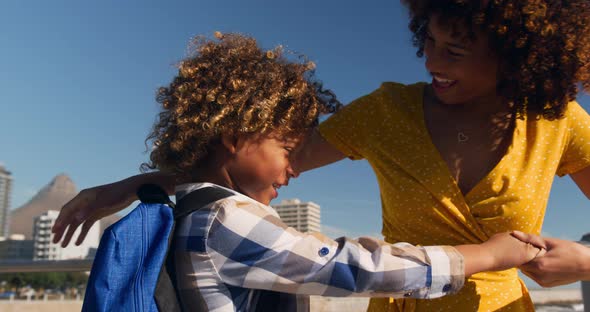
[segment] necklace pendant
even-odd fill
[[[459,143],[463,143],[469,140],[469,137],[467,136],[462,132],[458,132],[457,137],[457,139]]]

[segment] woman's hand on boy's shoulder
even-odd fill
[[[129,206],[134,200],[134,195],[121,190],[121,181],[111,184],[102,185],[82,190],[71,200],[63,206],[57,219],[52,229],[54,235],[53,242],[56,243],[60,241],[65,233],[61,246],[66,247],[69,243],[74,233],[79,226],[82,225],[81,231],[76,241],[76,245],[81,244],[94,223],[102,218],[117,212]]]
[[[56,243],[60,241],[65,233],[66,234],[62,242],[62,247],[66,247],[69,243],[74,233],[79,226],[82,225],[81,231],[76,241],[76,245],[81,244],[92,226],[98,220],[122,210],[132,204],[137,198],[136,192],[139,187],[144,184],[156,184],[160,186],[169,194],[173,193],[175,185],[187,182],[185,177],[180,177],[173,173],[158,171],[141,174],[116,182],[84,189],[71,200],[63,206],[57,219],[52,229],[54,236],[53,242]]]

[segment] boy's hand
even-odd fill
[[[512,236],[509,232],[494,235],[487,241],[481,244],[459,245],[454,247],[464,256],[465,272],[465,276],[469,276],[479,272],[492,271],[499,271],[521,266],[535,258],[543,256],[545,252],[542,242],[542,239],[537,236],[523,233],[522,239],[528,241],[524,242]],[[535,242],[538,247],[528,242],[530,241]]]
[[[526,242],[518,239],[509,233],[500,233],[493,236],[487,241],[481,244],[493,260],[493,270],[496,271],[504,270],[520,266],[538,257],[542,257],[545,253],[544,243],[541,237],[531,234],[526,234],[522,233],[522,237],[525,238]]]
[[[127,207],[135,200],[133,192],[122,191],[121,181],[117,183],[109,184],[98,186],[83,190],[79,193],[71,200],[63,206],[57,219],[52,229],[54,235],[53,242],[56,243],[60,241],[67,227],[67,232],[61,246],[66,247],[69,243],[74,233],[79,226],[82,225],[81,231],[76,241],[76,245],[81,244],[94,223],[104,217],[113,214]]]
[[[532,244],[533,246],[547,250],[547,245],[544,238],[540,236],[532,234],[530,234],[515,230],[511,232],[511,235],[516,238],[522,241],[523,242]]]

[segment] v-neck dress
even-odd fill
[[[527,116],[516,120],[512,142],[506,153],[491,171],[466,194],[462,194],[456,182],[432,141],[424,123],[423,98],[425,83],[406,85],[387,82],[370,94],[356,100],[320,125],[320,134],[331,144],[352,159],[367,159],[376,174],[380,188],[383,220],[382,233],[388,243],[405,242],[420,245],[456,245],[483,242],[496,233],[514,230],[540,234],[553,176],[571,174],[590,165],[590,117],[576,101],[569,103],[565,118],[553,121]],[[487,272],[476,274],[467,279],[463,288],[458,293],[433,300],[399,299],[372,299],[368,311],[535,311],[525,285],[518,277],[516,269],[498,272]]]

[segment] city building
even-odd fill
[[[8,171],[0,163],[0,236],[4,237],[8,237],[9,233],[9,224],[10,200],[12,181],[12,177],[10,172]]]
[[[34,246],[33,260],[55,260],[78,259],[84,259],[88,257],[92,249],[98,247],[100,234],[99,223],[95,223],[89,231],[84,241],[81,245],[77,246],[72,242],[65,248],[61,248],[60,244],[55,244],[52,242],[53,236],[51,229],[60,211],[50,210],[38,216],[34,220],[33,236]],[[74,239],[78,237],[81,227],[79,227],[74,234]]]
[[[26,240],[24,235],[20,234],[14,234],[7,237],[0,237],[0,260],[33,260],[33,251],[34,247],[33,240]]]
[[[321,228],[320,211],[320,206],[312,202],[302,202],[298,199],[291,199],[285,200],[276,205],[271,206],[277,211],[283,222],[301,232],[320,232]]]

